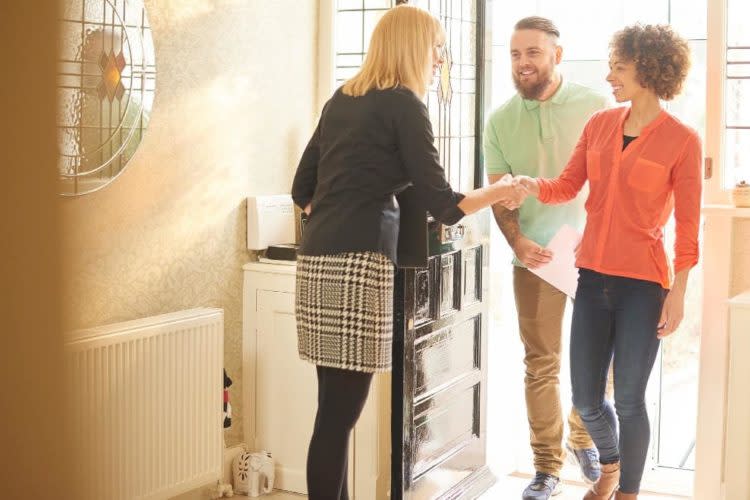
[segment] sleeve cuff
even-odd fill
[[[698,262],[698,257],[697,256],[690,258],[683,258],[679,260],[675,260],[673,264],[674,272],[676,274],[686,269],[690,269],[694,267]]]
[[[311,197],[292,196],[294,202],[299,208],[303,210],[311,203],[312,199]]]
[[[511,172],[511,168],[507,165],[501,164],[491,164],[485,163],[485,169],[487,175],[503,175]]]
[[[466,215],[457,205],[465,198],[464,194],[456,192],[455,195],[455,201],[453,205],[442,212],[438,218],[438,220],[444,224],[449,225],[453,225],[457,223]]]

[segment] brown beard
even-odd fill
[[[552,83],[552,73],[550,72],[546,77],[546,78],[529,87],[530,86],[525,87],[521,85],[520,78],[516,73],[512,74],[514,85],[519,94],[525,99],[538,100],[544,92]]]

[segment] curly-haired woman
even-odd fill
[[[689,270],[697,263],[701,189],[701,143],[696,133],[662,108],[661,101],[671,99],[680,92],[690,65],[689,45],[666,25],[634,25],[615,33],[611,45],[608,79],[617,102],[631,105],[598,112],[589,120],[565,170],[555,179],[517,178],[516,184],[545,203],[563,203],[573,198],[588,179],[591,189],[586,204],[587,220],[576,263],[580,271],[571,329],[571,369],[573,402],[598,449],[603,475],[585,496],[585,500],[637,499],[648,448],[650,431],[645,402],[645,391],[661,339],[673,333],[683,318],[684,296]],[[675,259],[671,270],[663,244],[663,228],[673,210],[676,222]],[[603,398],[609,365],[614,358],[615,409]]]

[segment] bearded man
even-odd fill
[[[535,477],[523,493],[522,500],[547,500],[559,491],[559,479],[565,454],[562,443],[564,425],[561,410],[559,383],[563,315],[567,296],[529,271],[550,262],[552,255],[545,247],[561,226],[567,224],[581,230],[585,219],[584,204],[586,193],[582,192],[576,199],[564,205],[543,205],[534,197],[529,197],[518,210],[508,210],[500,205],[493,206],[494,218],[514,253],[513,284],[521,340],[525,349],[525,390],[531,445],[534,455]],[[563,53],[559,40],[560,32],[551,20],[535,16],[522,19],[516,23],[511,39],[512,76],[518,93],[492,113],[486,125],[484,136],[484,158],[489,181],[495,182],[508,173],[533,177],[557,177],[566,165],[587,121],[597,111],[607,107],[606,97],[586,87],[564,80],[558,69]],[[589,483],[598,480],[600,469],[596,449],[577,413],[573,409],[568,418],[570,431],[565,448],[581,469],[582,477]]]

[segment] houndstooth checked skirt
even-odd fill
[[[297,259],[296,292],[296,314],[299,357],[317,365],[366,372],[379,372],[391,370],[392,361],[393,294],[394,266],[386,256],[373,252],[358,252],[332,255],[313,256],[299,255]]]

